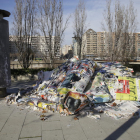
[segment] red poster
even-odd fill
[[[119,84],[119,87],[116,91],[116,93],[119,93],[130,94],[129,84],[129,80],[118,80]]]

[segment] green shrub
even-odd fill
[[[30,74],[33,75],[37,74],[38,72],[42,70],[43,71],[50,71],[54,69],[48,68],[41,68],[39,69],[11,69],[11,75],[15,76],[22,75]]]

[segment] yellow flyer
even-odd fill
[[[118,83],[116,93],[116,99],[119,100],[128,100],[139,101],[140,99],[140,80],[136,78],[126,77],[120,77],[119,75],[118,79]]]

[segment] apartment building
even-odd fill
[[[46,46],[46,41],[48,45],[49,44],[49,37],[39,36],[32,36],[31,38],[30,36],[30,40],[29,42],[33,51],[35,54],[35,55],[39,56],[37,55],[43,55],[41,56],[45,55],[46,58],[46,55],[49,59],[49,51],[48,46],[47,44]],[[60,58],[60,42],[58,38],[55,38],[53,35],[52,40],[52,49],[53,54],[54,56],[54,53],[56,58]],[[9,36],[9,43],[10,53],[15,54],[13,53],[18,53],[17,49],[15,45],[14,40],[19,40],[19,38],[13,36]]]
[[[61,49],[60,53],[61,52],[60,54],[63,55],[61,54],[65,55],[68,54],[69,50],[72,50],[72,45],[64,45]]]
[[[35,53],[38,52],[42,51],[41,50],[40,45],[40,37],[36,36],[34,36],[32,37],[31,46],[32,48]]]
[[[89,58],[93,58],[97,57],[97,34],[94,30],[90,29],[88,29],[84,34],[82,40],[82,51],[81,56],[84,57]]]
[[[108,51],[108,46],[106,44],[107,42],[105,38],[106,34],[105,32],[97,32],[97,56],[99,57],[103,57],[107,52],[108,54],[107,49]]]
[[[113,40],[113,41],[111,44],[108,40],[109,35],[110,37],[110,33],[104,31],[102,32],[95,32],[94,30],[90,29],[89,29],[83,34],[82,43],[82,47],[81,54],[82,58],[89,58],[93,59],[97,57],[106,57],[110,56],[111,48],[114,47],[118,47],[118,45],[124,46],[122,45],[124,44],[116,44],[118,43],[116,39],[115,38],[115,33],[112,33],[111,36]],[[140,57],[140,33],[135,33],[131,34],[127,33],[133,38],[132,43],[132,48],[128,47],[126,48],[127,50],[125,51],[129,52],[131,48],[131,51],[133,50],[134,57],[136,53],[138,57],[139,55]],[[78,44],[75,38],[73,38],[73,47],[74,55],[78,55]],[[121,39],[125,39],[124,38],[123,34]]]
[[[134,33],[135,39],[134,43],[136,52],[136,56],[139,57],[140,57],[140,33]]]

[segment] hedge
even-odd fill
[[[11,69],[11,75],[15,76],[22,75],[30,74],[33,75],[37,74],[38,72],[42,70],[43,71],[50,71],[54,69],[51,68],[42,68],[38,69]]]

